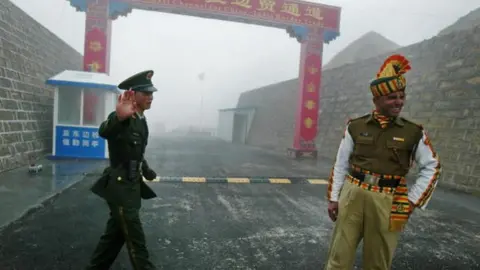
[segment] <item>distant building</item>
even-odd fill
[[[247,107],[245,108],[231,108],[223,109],[219,110],[218,121],[215,136],[225,141],[231,142],[235,143],[246,144],[251,125],[255,114],[255,107]]]

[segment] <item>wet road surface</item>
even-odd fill
[[[161,269],[276,269],[321,269],[325,260],[333,223],[329,221],[326,211],[326,185],[296,184],[221,184],[199,183],[155,183],[148,184],[157,192],[158,198],[144,202],[141,214],[153,262]],[[87,177],[41,209],[6,228],[0,235],[0,270],[32,270],[37,269],[54,270],[83,269],[104,228],[108,213],[105,203],[87,190],[96,178]],[[480,199],[460,194],[438,190],[427,211],[416,211],[403,235],[396,254],[393,269],[480,269]],[[294,176],[298,175],[321,176],[331,164],[307,165],[279,156],[270,155],[257,150],[244,147],[218,143],[214,141],[169,139],[163,142],[152,140],[148,154],[150,164],[162,175],[179,176]],[[126,251],[122,250],[113,269],[131,269]],[[361,266],[360,252],[356,265]]]

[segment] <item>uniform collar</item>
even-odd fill
[[[396,117],[394,121],[395,124],[402,127],[404,126],[404,121],[400,118],[402,117]],[[367,123],[374,121],[373,114],[370,114],[365,121]]]
[[[137,112],[136,111],[136,116],[140,119],[144,119],[145,117],[145,115],[142,115]]]

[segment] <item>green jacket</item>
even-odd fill
[[[92,192],[108,201],[110,203],[120,206],[138,208],[141,206],[141,199],[150,199],[157,196],[153,190],[143,181],[142,175],[149,180],[153,180],[156,175],[149,167],[144,158],[145,149],[148,142],[148,126],[145,118],[136,117],[132,117],[123,121],[118,120],[115,112],[112,112],[104,122],[100,126],[98,135],[107,140],[110,160],[110,166],[105,169],[102,175],[91,188]],[[136,181],[128,181],[128,171],[125,165],[130,160],[142,161],[142,165]],[[149,173],[147,178],[147,171]]]
[[[401,117],[397,117],[395,121],[387,128],[383,129],[376,123],[371,114],[369,114],[350,121],[348,128],[354,142],[354,147],[353,152],[350,158],[350,163],[356,166],[374,173],[392,175],[405,176],[409,171],[415,149],[423,134],[421,126]]]

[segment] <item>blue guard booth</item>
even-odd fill
[[[53,138],[51,159],[75,158],[76,159],[108,159],[108,148],[107,143],[103,138],[99,137],[98,130],[99,126],[114,109],[118,96],[121,92],[108,74],[66,70],[45,81],[46,84],[55,86],[53,124]]]

